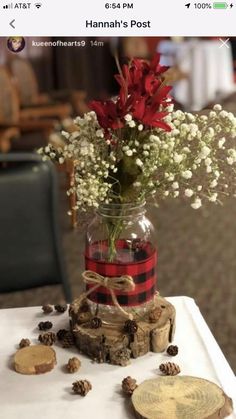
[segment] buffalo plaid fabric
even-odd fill
[[[150,300],[153,296],[155,292],[157,276],[156,272],[157,256],[157,252],[150,243],[142,244],[142,247],[137,250],[137,261],[133,262],[120,263],[118,262],[110,263],[97,257],[107,250],[107,242],[99,242],[99,254],[98,251],[98,245],[96,242],[86,250],[85,257],[85,264],[86,270],[94,271],[103,276],[114,277],[125,275],[131,275],[135,284],[135,291],[122,293],[123,292],[115,292],[117,300],[121,306],[134,306],[142,304]],[[90,300],[96,303],[108,305],[113,305],[110,291],[104,287],[100,287],[88,296]],[[119,240],[116,244],[116,249],[127,249],[128,253],[128,246],[126,240]],[[93,285],[87,285],[86,290],[92,289]]]

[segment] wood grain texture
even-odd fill
[[[17,351],[14,357],[14,367],[16,371],[22,374],[29,374],[27,375],[35,374],[39,374],[47,372],[52,370],[56,364],[56,354],[54,350],[50,347],[43,345],[35,345],[33,346],[29,346],[21,349]]]
[[[149,311],[141,316],[134,312],[134,317],[138,327],[136,333],[132,334],[126,333],[124,329],[124,317],[119,317],[119,313],[115,316],[107,313],[106,317],[100,316],[102,322],[102,326],[96,329],[91,328],[88,320],[92,318],[95,313],[91,313],[90,308],[86,313],[81,307],[81,299],[75,300],[71,305],[69,311],[71,319],[71,329],[74,335],[76,344],[79,350],[98,362],[108,362],[117,365],[126,365],[130,362],[129,358],[136,358],[144,355],[150,351],[159,352],[166,350],[167,346],[172,342],[175,329],[175,310],[174,306],[162,297],[156,296],[153,302],[152,310],[159,309],[161,313],[155,321],[149,321]]]
[[[195,377],[185,376],[173,377],[160,377],[145,381],[139,385],[132,395],[132,402],[137,418],[148,419],[214,419],[224,418],[232,413],[232,400],[224,393],[222,389],[215,384],[207,380]]]

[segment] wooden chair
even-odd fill
[[[22,118],[20,107],[19,99],[16,87],[12,81],[8,71],[4,66],[0,66],[0,152],[8,152],[11,148],[11,141],[16,137],[20,137],[21,134],[38,132],[40,133],[45,144],[48,142],[48,135],[53,132],[56,121],[44,119],[39,119],[35,120]]]
[[[55,118],[59,120],[66,118],[71,115],[71,108],[70,104],[66,103],[50,103],[49,98],[45,95],[40,95],[38,88],[37,80],[34,73],[33,69],[27,60],[26,60],[17,57],[12,59],[8,63],[8,67],[11,74],[13,78],[18,90],[20,106],[21,110],[21,117],[26,119],[33,118]]]
[[[6,153],[10,151],[12,142],[17,136],[20,144],[21,136],[22,134],[39,132],[41,134],[42,146],[48,144],[49,135],[53,132],[56,121],[48,119],[34,119],[30,118],[28,119],[22,118],[17,90],[7,69],[0,65],[0,153]],[[74,165],[71,160],[62,165],[58,165],[59,169],[66,173],[67,177],[68,188],[71,187],[74,182]],[[76,196],[70,196],[69,200],[71,213],[71,223],[73,228],[75,228],[77,224],[77,213],[73,208],[76,202]]]
[[[29,60],[24,59],[17,57],[13,57],[8,63],[11,72],[17,83],[19,94],[21,107],[24,113],[27,117],[31,115],[40,115],[44,117],[56,117],[59,119],[65,118],[71,115],[73,108],[73,113],[80,115],[88,111],[88,107],[86,103],[86,92],[80,90],[68,91],[58,91],[51,94],[40,93],[37,78],[34,70]]]

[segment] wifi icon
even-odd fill
[[[43,5],[40,3],[35,3],[35,7],[38,9]]]

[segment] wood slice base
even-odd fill
[[[214,419],[224,418],[231,414],[233,410],[232,404],[232,400],[224,393],[222,389],[215,384],[207,380],[188,376],[160,377],[155,379],[147,380],[140,384],[134,391],[132,397],[132,401],[134,409],[138,418],[143,419]]]
[[[88,301],[83,301],[82,306],[80,298],[71,305],[69,312],[71,317],[71,328],[75,337],[76,345],[80,351],[86,354],[94,360],[101,363],[106,362],[118,365],[124,366],[130,363],[130,357],[136,358],[145,354],[150,351],[156,352],[160,352],[164,351],[173,339],[175,328],[175,309],[173,305],[160,296],[156,296],[150,311],[141,316],[134,314],[138,329],[136,333],[130,334],[124,331],[124,326],[126,319],[123,317],[117,321],[117,316],[110,314],[110,319],[95,314],[102,319],[102,326],[96,329],[91,328],[90,322],[93,317]],[[149,314],[154,312],[157,315],[155,319]]]
[[[36,345],[32,346],[28,346],[17,351],[14,357],[14,367],[16,371],[22,374],[39,374],[47,372],[52,370],[56,364],[56,354],[54,350],[50,347],[43,345]]]

